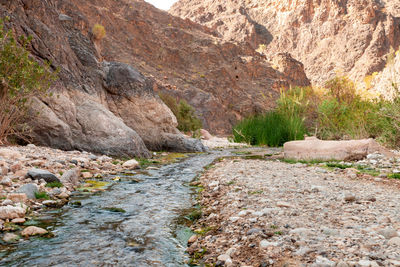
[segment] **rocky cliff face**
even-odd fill
[[[264,110],[272,107],[281,87],[293,84],[309,84],[302,65],[287,55],[282,56],[282,64],[296,70],[288,76],[272,66],[249,46],[238,46],[231,43],[225,43],[207,28],[198,24],[172,16],[140,0],[93,0],[89,1],[67,0],[44,1],[38,0],[0,0],[0,15],[11,17],[7,27],[12,27],[17,34],[29,35],[33,37],[31,52],[39,61],[50,60],[54,68],[60,68],[59,79],[51,89],[55,96],[47,99],[35,99],[34,111],[39,113],[39,117],[33,121],[35,139],[38,143],[64,149],[77,149],[119,155],[148,156],[148,149],[170,149],[184,151],[197,151],[203,149],[202,144],[185,138],[176,129],[176,119],[156,94],[163,91],[179,98],[184,98],[196,108],[206,127],[214,133],[229,133],[233,123],[244,115]],[[91,30],[96,23],[103,25],[106,31],[106,37],[100,40],[96,39]]]
[[[337,70],[343,72],[354,79],[361,79],[366,75],[380,70],[385,66],[386,56],[392,46],[396,48],[400,45],[400,3],[396,0],[304,0],[269,0],[265,1],[257,0],[237,0],[233,1],[213,0],[180,0],[171,8],[170,13],[184,18],[188,18],[207,26],[216,31],[224,40],[250,44],[256,49],[261,43],[266,45],[265,53],[270,57],[278,52],[288,52],[304,64],[307,76],[315,83],[320,84],[336,75]]]
[[[78,7],[84,7],[93,10],[102,9],[101,4],[97,7],[88,1],[54,1],[50,2],[37,0],[19,0],[15,1],[0,1],[0,12],[3,17],[7,16],[11,18],[6,26],[10,27],[19,35],[29,35],[33,37],[30,49],[33,55],[38,61],[47,60],[52,62],[52,67],[60,70],[58,79],[51,89],[53,96],[45,99],[33,99],[32,114],[40,114],[30,121],[33,127],[33,138],[37,143],[68,150],[76,149],[121,156],[149,156],[149,149],[164,149],[173,148],[179,151],[200,151],[204,149],[200,142],[193,139],[185,139],[176,128],[177,124],[176,119],[167,106],[162,102],[154,91],[156,84],[154,79],[145,77],[136,69],[130,65],[122,62],[122,58],[110,57],[107,62],[101,54],[101,44],[97,43],[91,33],[91,23]]]

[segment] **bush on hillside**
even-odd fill
[[[196,132],[202,128],[202,121],[197,117],[195,113],[195,109],[191,106],[184,100],[180,100],[178,104],[175,98],[169,95],[160,93],[159,96],[163,101],[171,110],[177,119],[178,123],[178,129],[184,133],[188,133],[196,134]]]
[[[253,116],[245,119],[240,122],[233,128],[234,142],[244,142],[253,145],[266,145],[272,147],[282,146],[285,142],[295,140],[300,140],[304,139],[304,134],[306,133],[303,121],[299,116],[288,116],[277,111],[272,111],[262,115]]]
[[[12,31],[5,31],[3,21],[0,21],[0,114],[0,144],[8,143],[11,136],[22,137],[27,133],[28,128],[22,124],[27,114],[27,108],[29,100],[32,96],[37,96],[44,95],[50,86],[51,82],[55,79],[56,75],[50,72],[50,67],[48,63],[42,66],[31,58],[27,49],[30,39],[20,37],[18,43]]]
[[[106,31],[104,27],[100,24],[95,24],[92,29],[92,33],[96,40],[100,40],[104,38],[106,35]]]

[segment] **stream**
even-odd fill
[[[194,203],[194,189],[189,186],[190,182],[203,172],[205,167],[213,162],[216,158],[230,155],[230,151],[214,151],[209,153],[193,155],[180,162],[162,166],[134,175],[120,175],[121,181],[113,181],[109,187],[103,192],[93,194],[75,193],[69,203],[81,202],[82,206],[70,204],[65,206],[61,209],[50,209],[43,213],[38,220],[43,223],[47,223],[47,228],[54,233],[55,237],[51,238],[34,238],[22,241],[0,253],[0,266],[7,266],[155,266],[186,266],[188,257],[185,253],[187,238],[191,235],[187,228],[177,223],[179,217],[183,211],[191,208]],[[107,211],[107,207],[120,208],[126,212]],[[113,176],[107,178],[112,181]]]

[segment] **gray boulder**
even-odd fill
[[[38,180],[42,179],[46,181],[46,183],[57,182],[61,182],[54,174],[46,170],[36,169],[32,169],[28,171],[27,175],[28,177],[33,179],[34,180]]]
[[[29,200],[30,199],[36,199],[35,193],[38,193],[39,191],[37,185],[33,184],[25,184],[17,190],[17,193],[25,193]]]

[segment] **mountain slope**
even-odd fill
[[[250,44],[256,49],[261,43],[266,45],[266,55],[271,56],[279,52],[288,52],[304,64],[307,76],[315,83],[320,84],[334,76],[339,71],[349,75],[353,78],[360,80],[366,75],[380,70],[385,66],[386,56],[391,47],[397,48],[400,44],[400,3],[396,0],[343,0],[339,1],[327,0],[269,0],[265,1],[251,0],[224,1],[220,0],[180,0],[171,8],[170,13],[184,18],[188,18],[207,26],[216,31],[224,40]]]

